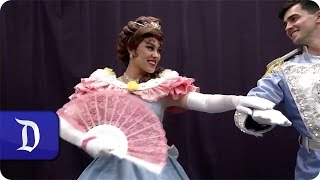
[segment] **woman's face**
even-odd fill
[[[148,38],[146,38],[140,43],[135,51],[135,52],[137,56],[131,61],[135,64],[136,67],[145,72],[149,73],[153,73],[155,70],[157,65],[160,60],[161,54],[161,47],[160,43],[156,38],[150,37]]]

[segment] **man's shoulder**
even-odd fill
[[[270,62],[267,66],[267,70],[264,76],[269,75],[269,74],[274,72],[282,67],[282,66],[286,61],[290,61],[292,59],[297,55],[301,54],[303,52],[302,49],[298,48],[296,49],[295,49],[284,55]]]
[[[283,63],[290,60],[296,56],[297,55],[301,54],[303,52],[300,48],[296,48],[298,49],[295,49],[284,55],[270,62],[267,66],[267,68],[274,66],[276,64]]]

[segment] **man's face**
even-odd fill
[[[307,45],[316,35],[317,15],[315,14],[310,14],[305,10],[302,9],[300,4],[297,4],[293,6],[285,13],[283,22],[287,36],[296,44]]]

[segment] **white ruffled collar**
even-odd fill
[[[156,87],[157,86],[165,81],[169,79],[178,77],[179,75],[177,72],[170,69],[166,69],[161,73],[158,75],[161,77],[157,78],[151,79],[146,82],[140,83],[139,84],[134,81],[132,81],[127,83],[121,82],[123,81],[118,80],[116,75],[113,71],[112,69],[105,67],[107,68],[102,69],[98,69],[90,75],[89,79],[93,79],[101,81],[106,82],[115,86],[116,87],[123,89],[134,90],[144,90]]]

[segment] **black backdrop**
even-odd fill
[[[67,97],[73,93],[73,88],[78,82],[98,68],[111,67],[119,74],[124,72],[116,57],[116,37],[128,20],[132,20],[141,15],[154,16],[162,19],[162,27],[165,34],[165,39],[161,62],[161,66],[176,70],[182,75],[193,77],[203,93],[215,93],[245,95],[262,75],[268,62],[292,50],[294,47],[284,33],[281,22],[276,16],[284,0],[252,0],[168,1],[152,0],[130,1],[117,0],[107,1],[81,1],[54,0],[50,1],[8,1],[2,6],[0,14],[1,54],[1,110],[50,110],[55,111],[68,101]],[[170,144],[175,144],[180,152],[179,160],[191,179],[292,179],[293,175],[297,148],[297,134],[293,128],[277,127],[262,138],[258,138],[244,134],[235,127],[233,120],[234,111],[218,114],[209,114],[189,111],[182,114],[166,114],[164,124]],[[1,173],[11,179],[76,179],[91,160],[83,151],[61,140],[59,157],[51,161],[1,161]]]

